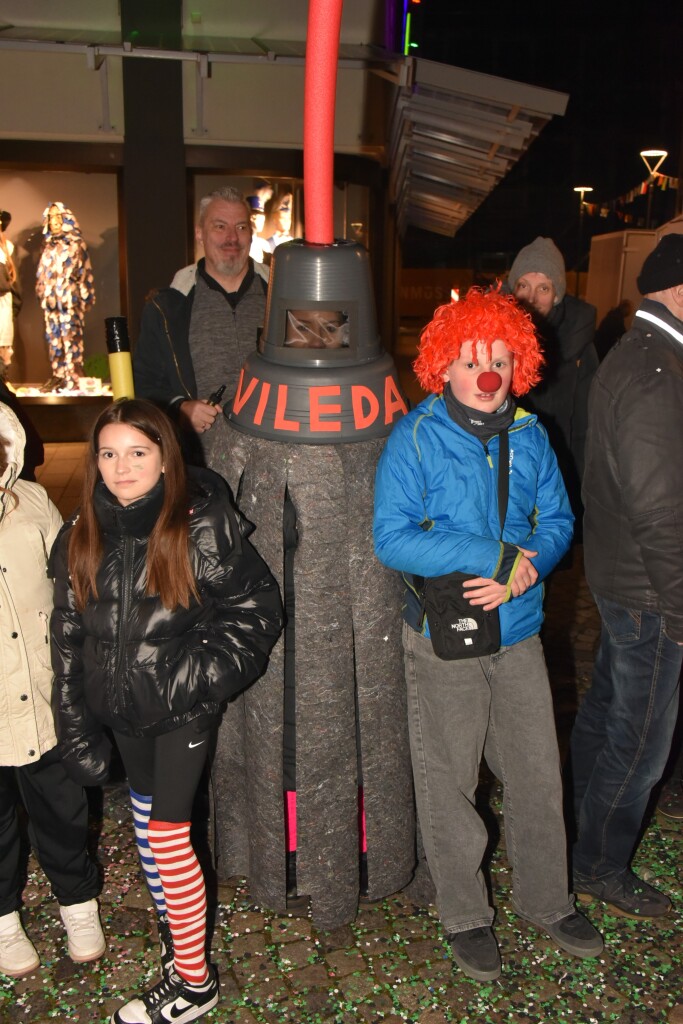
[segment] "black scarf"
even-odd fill
[[[469,433],[477,437],[484,442],[511,426],[514,420],[516,406],[511,394],[508,394],[504,402],[495,412],[489,413],[467,407],[454,396],[449,381],[444,388],[443,395],[450,418]]]
[[[140,539],[147,538],[152,531],[160,513],[164,498],[164,474],[149,492],[126,507],[121,506],[115,497],[101,480],[96,485],[93,498],[96,516],[104,533],[120,535],[128,534]]]

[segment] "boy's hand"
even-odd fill
[[[470,604],[483,606],[484,611],[492,610],[505,602],[507,595],[507,589],[505,585],[488,578],[479,577],[463,582],[463,589]]]
[[[507,600],[507,586],[490,578],[478,577],[462,583],[465,594],[470,604],[483,606],[485,611],[493,610]],[[518,563],[510,588],[510,592],[513,597],[519,596],[536,583],[539,574],[530,560],[539,553],[519,547],[522,557]]]
[[[511,585],[511,593],[513,597],[519,596],[532,586],[534,585],[538,578],[538,573],[530,559],[536,556],[538,552],[525,549],[518,547],[523,556],[517,565]]]

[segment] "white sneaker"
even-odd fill
[[[29,973],[39,966],[39,957],[32,943],[25,932],[20,919],[19,913],[15,911],[0,917],[0,971],[8,976],[17,978]]]
[[[65,926],[67,934],[69,956],[74,962],[81,963],[92,961],[101,957],[107,948],[100,922],[97,900],[93,899],[86,902],[69,906],[60,906],[60,915]]]

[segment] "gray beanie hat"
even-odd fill
[[[515,259],[509,272],[508,279],[511,290],[514,291],[517,281],[527,273],[543,273],[553,282],[557,297],[557,302],[562,300],[566,292],[565,264],[562,255],[552,239],[538,236],[533,242],[521,249]]]

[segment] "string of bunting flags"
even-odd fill
[[[586,213],[592,216],[606,217],[613,212],[627,223],[636,219],[633,215],[622,209],[630,204],[639,197],[647,195],[650,184],[650,179],[646,179],[623,195],[612,200],[600,202],[591,202],[584,199],[584,208]],[[671,189],[679,190],[679,178],[655,172],[652,181],[652,187],[664,191]]]

